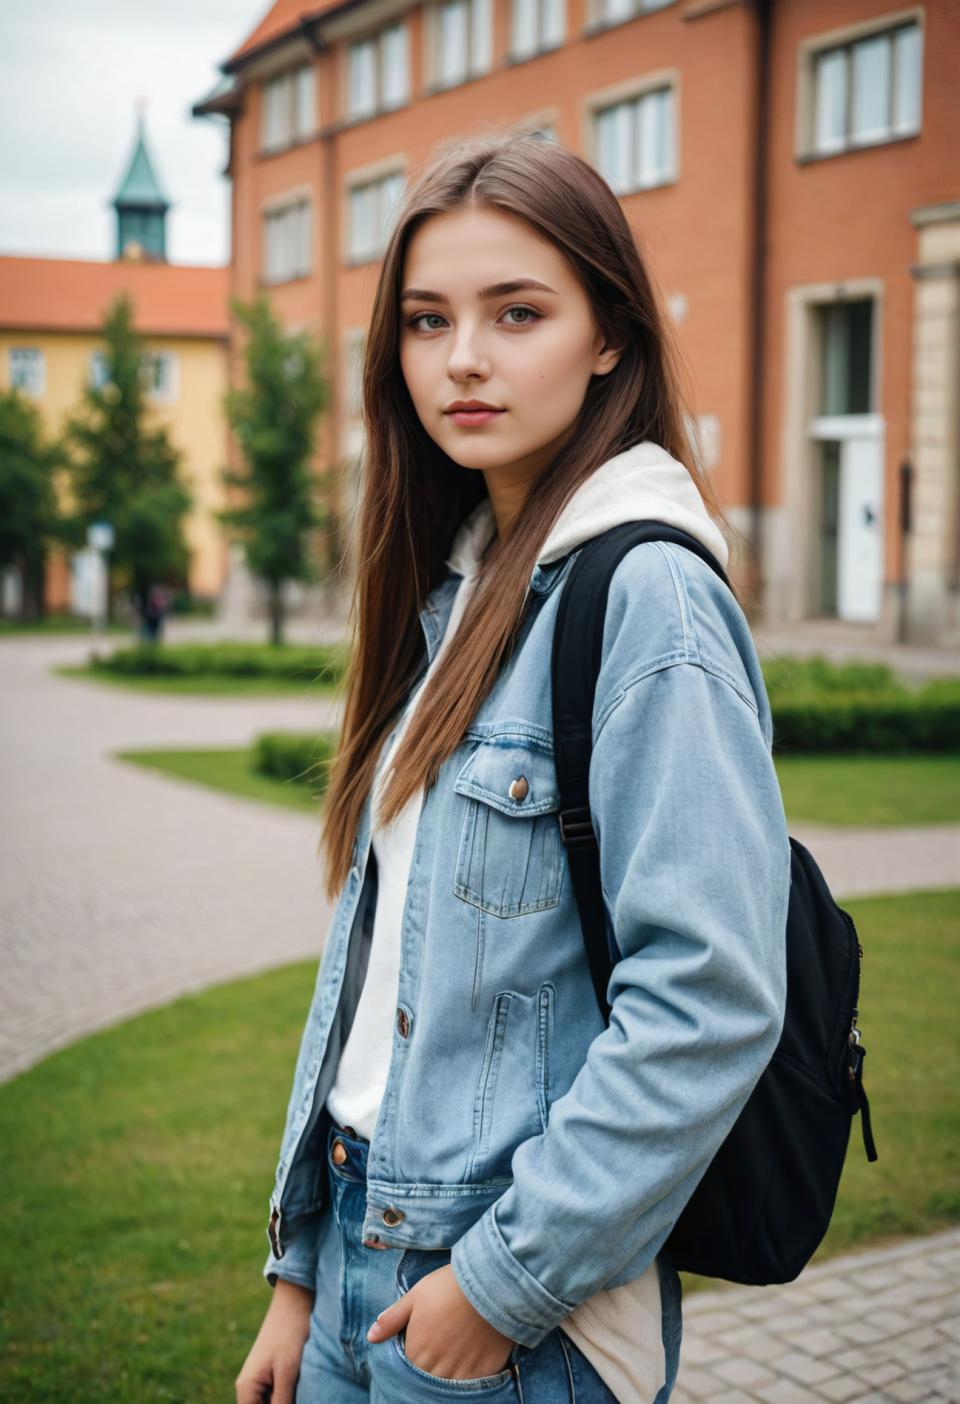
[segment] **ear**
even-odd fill
[[[614,347],[606,343],[601,332],[596,341],[600,344],[595,350],[593,358],[592,374],[604,375],[612,371],[618,362],[624,350],[624,346]]]

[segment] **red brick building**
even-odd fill
[[[265,286],[287,324],[313,327],[333,349],[338,394],[317,453],[325,464],[341,463],[342,506],[349,513],[361,434],[355,373],[393,200],[438,140],[490,120],[564,142],[596,165],[616,189],[677,329],[691,377],[702,458],[734,520],[753,544],[769,621],[832,615],[873,629],[878,638],[960,643],[960,169],[955,150],[960,121],[960,10],[954,0],[905,7],[879,0],[353,0],[278,0],[223,67],[224,81],[193,112],[229,118],[235,293],[247,299]]]

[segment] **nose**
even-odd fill
[[[457,331],[453,345],[448,358],[447,374],[449,379],[455,383],[469,377],[477,377],[485,379],[489,376],[489,358],[481,346],[478,330],[467,324],[462,324]]]

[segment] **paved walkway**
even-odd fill
[[[824,1404],[897,1404],[900,1400],[929,1404],[957,1404],[960,1399],[960,1228],[811,1265],[793,1283],[759,1288],[730,1287],[690,1294],[685,1299],[680,1373],[671,1404]],[[855,1127],[853,1151],[861,1149]]]
[[[53,662],[80,662],[87,656],[84,639],[0,640],[0,794],[0,953],[4,975],[0,988],[0,1081],[82,1035],[193,990],[300,958],[319,958],[329,917],[315,857],[319,825],[301,813],[251,803],[116,760],[108,752],[136,747],[243,745],[261,730],[323,728],[331,720],[329,700],[304,692],[303,700],[164,697],[58,677],[48,670]]]

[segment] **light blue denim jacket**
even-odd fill
[[[529,608],[514,654],[422,804],[403,916],[397,1014],[388,1080],[371,1143],[363,1237],[396,1247],[450,1248],[457,1282],[479,1312],[503,1334],[532,1348],[584,1299],[639,1276],[663,1249],[671,1228],[734,1122],[778,1043],[786,1005],[785,934],[791,851],[771,753],[771,716],[748,621],[731,594],[704,561],[674,543],[642,543],[625,554],[611,581],[594,715],[590,795],[608,917],[620,956],[607,985],[613,1017],[605,1030],[596,1004],[558,824],[550,693],[551,644],[558,600],[577,549],[532,571]],[[270,1207],[268,1279],[315,1283],[318,1222],[325,1206],[325,1102],[358,1000],[369,950],[377,881],[367,798],[348,878],[339,894],[299,1052]],[[451,568],[420,613],[429,661],[442,639],[459,579]],[[511,798],[510,783],[522,774],[529,783],[523,799]]]

